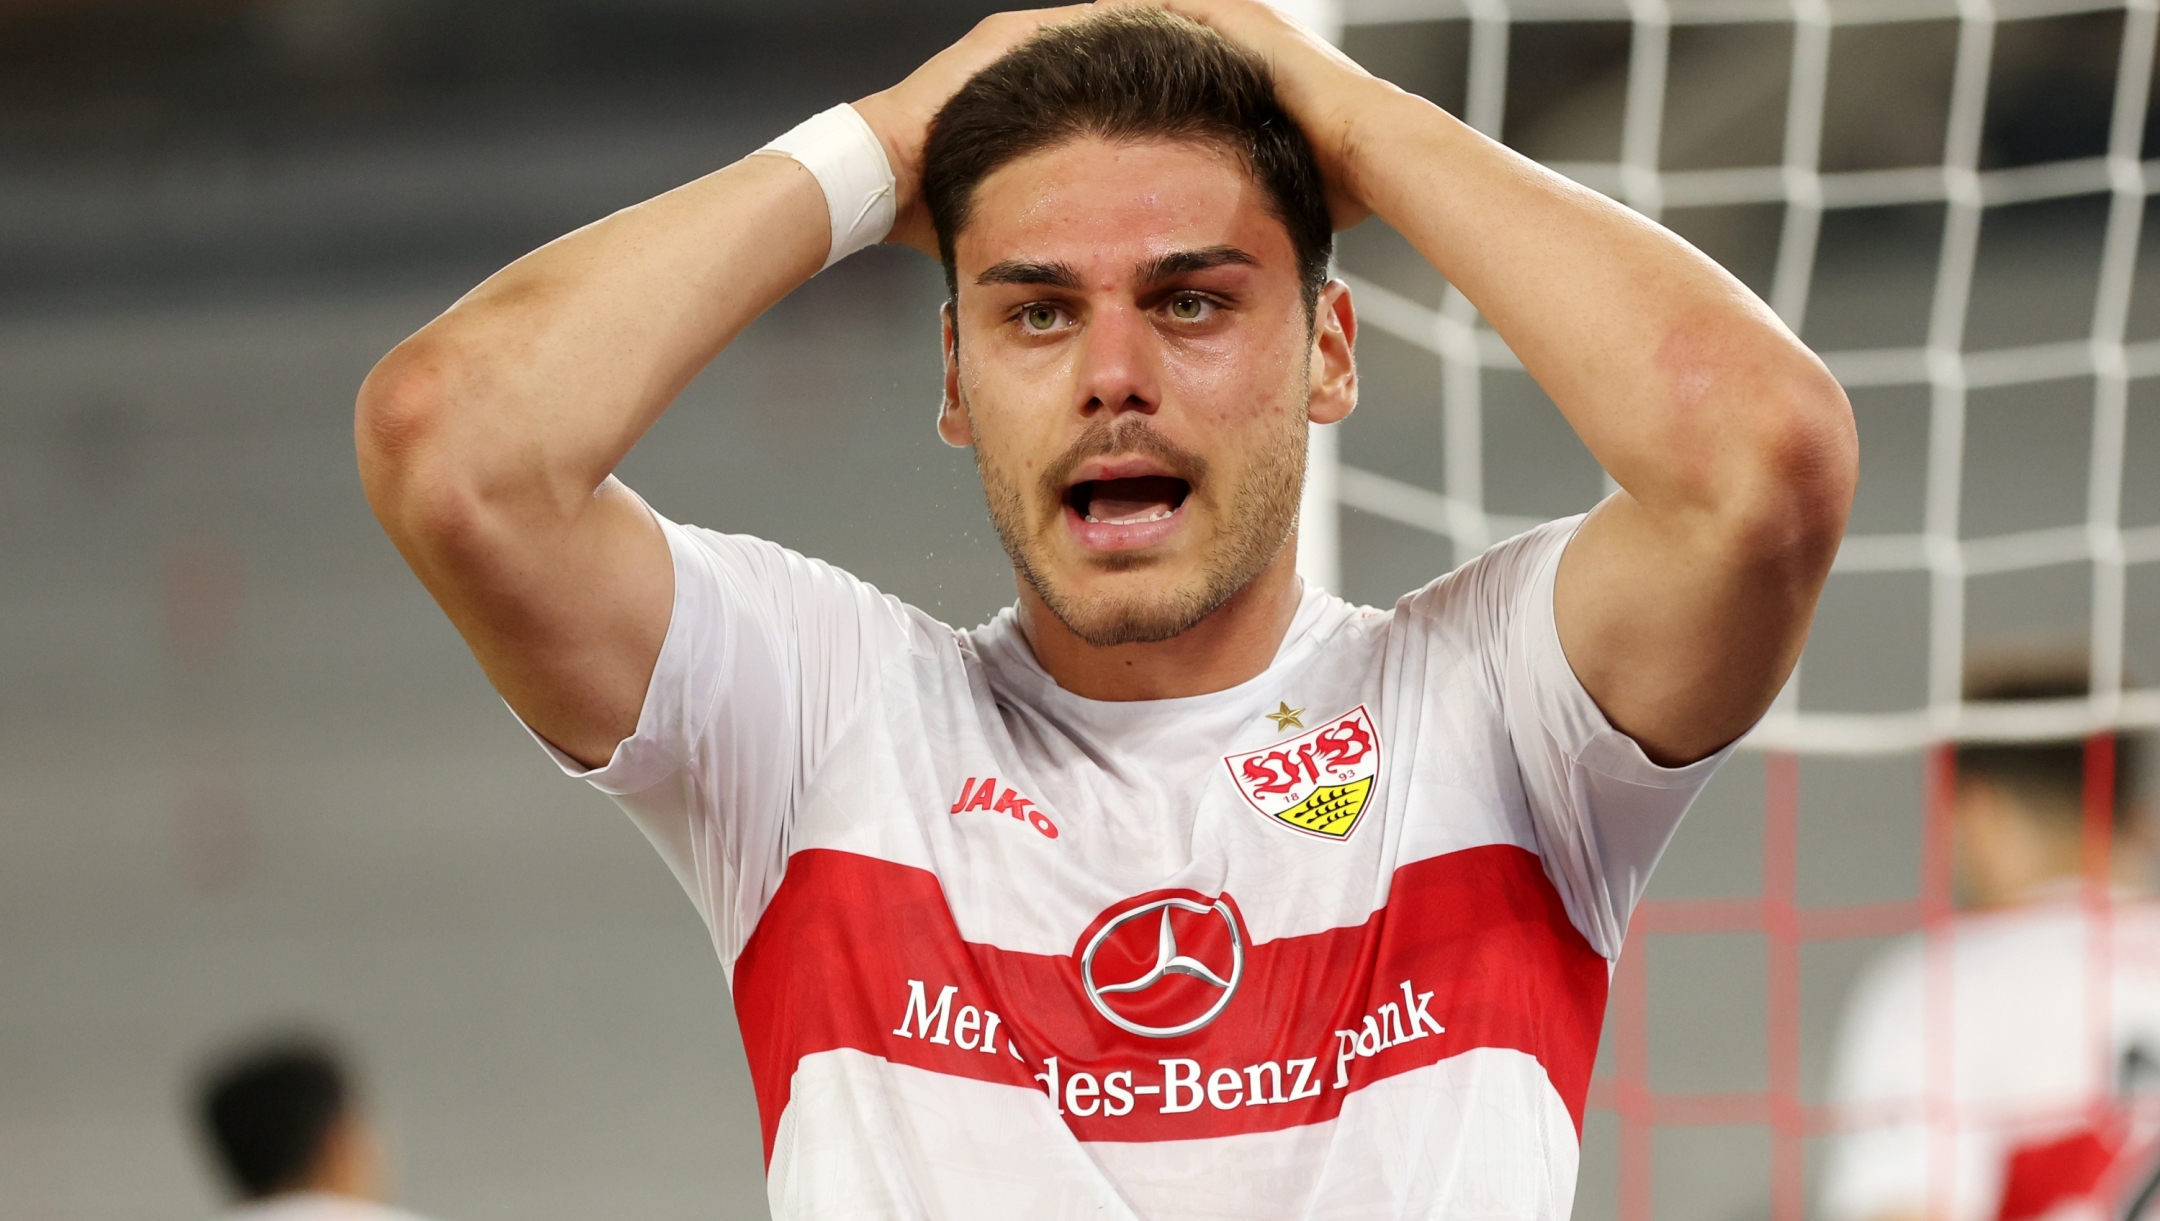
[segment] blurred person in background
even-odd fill
[[[224,1221],[421,1221],[415,1215],[382,1204],[386,1184],[380,1142],[358,1103],[350,1074],[341,1057],[326,1043],[312,1038],[259,1041],[220,1060],[201,1080],[195,1107],[203,1138],[237,1202]]]
[[[1955,886],[1961,906],[1937,960],[1919,935],[1891,947],[1866,969],[1847,1001],[1832,1065],[1832,1102],[1843,1112],[1826,1173],[1825,1212],[1830,1221],[1996,1221],[2101,1216],[2142,1184],[2153,1138],[2152,1075],[2160,1066],[2160,909],[2152,898],[2151,810],[2139,801],[2146,743],[2127,733],[2114,735],[2109,889],[2097,908],[2084,890],[2088,749],[2084,739],[1957,746],[1952,823]],[[1967,697],[1975,701],[2083,700],[2090,688],[2083,666],[2026,660],[1973,666]]]

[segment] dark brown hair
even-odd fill
[[[242,1049],[214,1066],[199,1083],[196,1104],[202,1127],[233,1187],[242,1198],[260,1198],[299,1186],[318,1167],[331,1126],[347,1111],[352,1088],[337,1052],[319,1039],[291,1036]]]
[[[954,242],[969,220],[973,192],[986,177],[1007,163],[1075,138],[1191,141],[1220,147],[1242,159],[1291,237],[1308,314],[1325,284],[1333,237],[1317,162],[1307,139],[1277,100],[1265,62],[1196,22],[1155,9],[1114,9],[1044,30],[971,78],[941,109],[929,129],[924,155],[923,191],[937,235],[950,293],[957,295]]]
[[[2015,743],[1970,743],[1957,746],[1955,756],[1959,781],[1980,780],[2009,791],[2037,814],[2081,812],[2086,782],[2086,740],[2080,739]],[[2072,659],[2016,659],[1973,667],[1968,676],[1966,699],[1981,702],[2085,699],[2090,692],[2089,673]],[[2114,738],[2113,821],[2119,826],[2127,822],[2140,790],[2142,777],[2142,743],[2137,735],[2118,731]]]

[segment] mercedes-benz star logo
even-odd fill
[[[1207,1026],[1224,1011],[1241,981],[1246,952],[1237,920],[1227,901],[1219,898],[1212,904],[1172,896],[1139,904],[1107,921],[1087,943],[1080,961],[1083,988],[1101,1016],[1125,1031],[1147,1037],[1168,1038],[1188,1034]],[[1173,981],[1172,977],[1190,978],[1217,992],[1210,1003],[1190,998],[1199,1011],[1191,1018],[1165,1025],[1148,1024],[1115,1009],[1105,996],[1141,994]],[[1153,965],[1130,979],[1107,983],[1097,982],[1097,955],[1125,925],[1159,912]],[[1172,912],[1218,917],[1227,933],[1229,960],[1227,977],[1203,960],[1180,951]],[[1174,1010],[1186,1008],[1171,997],[1169,1003]],[[1138,949],[1129,938],[1123,938],[1127,950]]]

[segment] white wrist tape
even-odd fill
[[[896,185],[883,144],[854,107],[842,104],[813,116],[758,150],[788,155],[810,171],[824,192],[830,218],[831,242],[825,268],[855,252],[880,242],[890,233],[896,214]]]

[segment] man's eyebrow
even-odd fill
[[[1227,265],[1259,266],[1258,259],[1235,246],[1219,245],[1199,249],[1175,252],[1161,256],[1143,265],[1141,269],[1141,280],[1145,283],[1156,283],[1179,276]]]
[[[1073,290],[1081,288],[1081,277],[1072,266],[1062,263],[1040,263],[1015,260],[1005,260],[992,265],[978,276],[976,282],[980,286],[1001,284],[1016,285],[1038,285]]]
[[[1219,245],[1165,254],[1145,263],[1139,268],[1141,283],[1158,283],[1179,276],[1228,265],[1258,266],[1258,259],[1235,246]],[[987,268],[975,279],[978,285],[1038,285],[1078,291],[1082,286],[1082,277],[1071,265],[1057,262],[1044,263],[1005,259]]]

